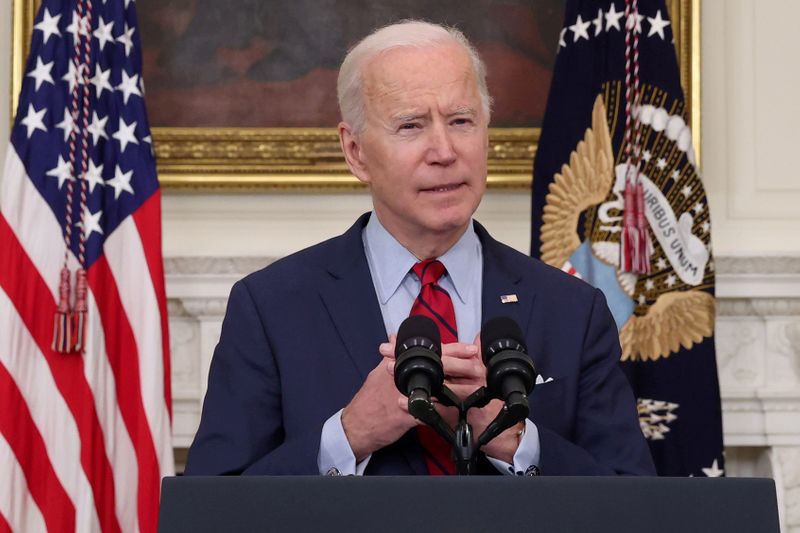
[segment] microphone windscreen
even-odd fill
[[[398,355],[403,351],[402,345],[408,340],[412,338],[424,338],[429,340],[437,347],[441,345],[441,340],[439,330],[433,320],[426,316],[422,315],[414,315],[405,319],[398,330],[395,354]]]
[[[527,348],[524,337],[520,327],[512,318],[505,316],[490,319],[483,327],[481,333],[481,345],[484,361],[488,361],[492,344],[502,340],[509,340],[514,341],[519,344],[523,351],[527,354]]]
[[[395,355],[398,355],[408,348],[403,348],[403,344],[409,339],[421,337],[432,342],[434,346],[442,346],[442,340],[435,322],[425,315],[414,315],[405,319],[397,332],[397,342],[395,345]]]

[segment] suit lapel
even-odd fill
[[[529,324],[533,301],[535,297],[533,290],[525,280],[532,273],[521,271],[511,262],[508,252],[503,245],[494,240],[480,224],[475,221],[475,229],[482,243],[483,259],[482,308],[482,321],[484,325],[488,320],[501,316],[507,316],[515,320],[523,332],[527,333]],[[503,303],[502,296],[516,296],[517,302]]]
[[[332,321],[352,361],[363,378],[377,365],[380,359],[378,352],[378,345],[387,340],[384,324],[371,276],[364,252],[361,234],[369,215],[362,216],[336,243],[331,263],[328,268],[328,279],[322,284],[320,293]]]
[[[379,343],[387,342],[385,327],[363,246],[362,233],[370,214],[365,214],[343,235],[338,239],[327,274],[328,278],[322,285],[320,292],[321,297],[333,323],[350,357],[364,380],[381,360],[377,350]],[[410,430],[397,444],[382,452],[378,451],[371,461],[377,468],[379,455],[397,449],[413,473],[420,475],[426,474],[427,470],[415,432]]]

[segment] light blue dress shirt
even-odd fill
[[[411,271],[412,266],[419,261],[413,254],[399,243],[382,225],[374,211],[362,235],[367,261],[378,299],[387,335],[397,332],[401,323],[408,317],[412,306],[420,290],[420,281]],[[439,285],[449,293],[453,302],[456,318],[459,341],[463,343],[473,343],[480,330],[482,295],[482,245],[470,223],[464,234],[447,252],[438,258],[446,268],[446,272],[439,281]],[[356,460],[342,427],[341,410],[326,421],[323,427],[318,462],[319,471],[323,474],[335,469],[343,475],[363,474],[371,455],[356,465]],[[512,465],[499,460],[487,457],[498,470],[506,474],[522,474],[530,465],[538,465],[540,450],[538,430],[533,422],[526,420],[526,426]]]

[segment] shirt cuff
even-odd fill
[[[537,426],[528,418],[525,422],[525,427],[521,436],[519,445],[513,457],[514,465],[488,456],[486,457],[497,470],[506,475],[524,475],[531,470],[532,467],[538,467],[540,456],[540,440]]]
[[[326,420],[321,433],[320,448],[318,459],[318,466],[320,474],[325,475],[363,475],[368,463],[371,458],[371,454],[358,464],[348,441],[341,422],[342,409]],[[537,435],[537,446],[538,444],[538,433]]]

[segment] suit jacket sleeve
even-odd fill
[[[280,376],[270,343],[266,327],[245,281],[239,281],[234,286],[230,296],[219,343],[216,348],[210,369],[208,390],[204,402],[201,423],[187,459],[186,475],[255,474],[318,474],[317,460],[322,424],[309,421],[307,430],[290,438],[285,438],[282,418]]]
[[[620,351],[617,329],[601,291],[595,289],[592,310],[584,335],[577,403],[577,417],[574,436],[568,439],[545,427],[539,426],[541,453],[540,469],[543,475],[656,475],[649,449],[640,428],[633,395],[627,380],[619,365]]]

